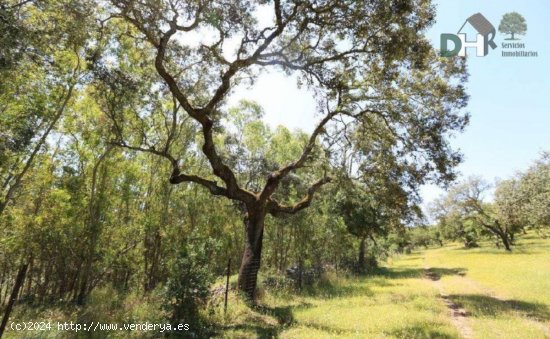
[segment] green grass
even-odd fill
[[[334,273],[326,274],[315,287],[298,293],[287,289],[260,288],[260,301],[258,307],[250,307],[231,291],[227,315],[223,311],[223,292],[204,309],[204,316],[215,324],[216,337],[223,338],[460,338],[464,330],[451,316],[451,312],[439,293],[444,293],[449,301],[466,310],[465,322],[474,338],[550,338],[550,239],[540,239],[530,234],[521,237],[511,253],[496,249],[489,243],[482,244],[481,248],[466,250],[454,244],[393,258],[384,267],[365,277],[337,277]],[[145,299],[139,295],[113,297],[113,291],[99,289],[85,308],[59,308],[31,309],[18,306],[13,319],[76,321],[132,322],[145,320],[162,322],[166,317],[159,306],[158,296]],[[59,338],[88,337],[65,332],[52,331],[48,333],[6,333],[6,338]],[[154,337],[155,333],[137,334],[123,333],[102,333],[94,337]],[[234,289],[236,283],[236,275],[230,279]],[[427,279],[426,268],[429,268],[429,274],[435,281]]]
[[[10,322],[20,323],[25,322],[48,322],[52,325],[50,329],[35,330],[29,331],[13,331],[8,327],[1,339],[34,339],[57,338],[61,339],[84,338],[88,339],[119,338],[158,338],[159,333],[152,331],[147,332],[115,331],[107,331],[87,332],[82,330],[79,332],[62,330],[58,330],[57,323],[71,322],[81,324],[100,323],[142,323],[146,321],[153,323],[167,323],[167,316],[160,306],[162,302],[161,297],[153,293],[145,297],[140,293],[121,294],[109,287],[95,289],[89,298],[85,307],[80,307],[73,304],[63,303],[30,307],[24,304],[17,305],[10,318]]]
[[[454,325],[448,308],[439,296],[440,290],[447,295],[449,300],[467,311],[466,326],[470,327],[474,338],[550,338],[550,240],[539,239],[533,235],[526,235],[519,239],[511,254],[495,248],[490,243],[482,244],[481,248],[466,250],[457,245],[449,245],[395,258],[376,274],[366,277],[337,278],[333,275],[327,276],[315,289],[301,293],[285,293],[263,292],[261,307],[252,310],[234,297],[230,303],[229,313],[225,318],[219,313],[216,320],[220,325],[219,338],[269,338],[273,337],[288,338],[461,338],[461,330]],[[431,275],[436,277],[437,283],[427,279],[424,274],[426,267],[430,267]]]
[[[437,297],[437,291],[423,279],[422,256],[410,256],[394,262],[390,268],[381,269],[377,274],[367,277],[358,277],[338,278],[334,275],[325,276],[320,284],[314,289],[298,294],[273,295],[265,292],[261,307],[254,309],[248,308],[236,299],[232,299],[227,320],[220,317],[219,321],[226,324],[219,336],[229,338],[271,337],[292,338],[456,338],[458,333],[447,317],[447,310]]]
[[[537,238],[531,234],[520,239],[511,253],[505,253],[487,244],[477,249],[465,250],[456,245],[434,250],[425,251],[425,261],[428,266],[450,269],[463,269],[465,276],[449,275],[441,278],[442,287],[454,302],[464,307],[469,312],[469,319],[476,338],[550,338],[550,241]]]

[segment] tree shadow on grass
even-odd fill
[[[316,323],[306,323],[308,324],[303,324],[303,326],[323,332],[340,335],[345,335],[349,336],[358,335],[355,331],[338,328],[333,327]]]
[[[435,280],[439,280],[441,277],[451,275],[466,276],[467,269],[462,267],[458,268],[449,268],[433,267],[428,269],[414,268],[387,268],[383,267],[378,269],[375,273],[375,275],[385,277],[391,279],[400,279],[417,278],[421,278],[427,275],[430,279]]]
[[[303,303],[298,305],[271,307],[260,305],[253,306],[253,310],[261,314],[271,316],[277,319],[278,323],[282,326],[288,326],[294,323],[294,318],[293,311],[296,309],[308,308],[312,305],[307,303]]]
[[[486,246],[482,244],[480,247],[474,248],[468,248],[464,247],[451,249],[451,251],[464,252],[470,254],[497,256],[505,255],[510,256],[520,254],[524,255],[527,254],[533,254],[544,253],[544,250],[536,249],[532,249],[526,246],[520,245],[511,245],[511,251],[507,251],[503,248],[498,248],[494,246]]]
[[[474,316],[488,316],[495,317],[506,314],[519,313],[523,315],[537,320],[544,321],[550,320],[550,308],[545,304],[534,302],[529,302],[518,300],[508,299],[510,300],[502,300],[490,296],[477,294],[456,294],[448,296],[450,300],[464,308]]]
[[[400,262],[412,261],[416,260],[424,258],[422,257],[424,256],[417,254],[411,254],[399,259]]]
[[[452,275],[465,276],[467,271],[467,269],[462,267],[458,268],[443,268],[433,267],[425,270],[425,276],[426,276],[430,279],[436,281],[440,279],[444,276]]]
[[[519,236],[511,247],[511,252],[505,251],[503,247],[497,248],[493,242],[486,241],[480,242],[479,247],[469,248],[462,246],[450,249],[450,251],[469,253],[483,255],[518,255],[516,254],[528,255],[546,253],[550,250],[550,243],[543,241],[540,237],[528,235],[530,236]]]
[[[375,276],[382,277],[390,279],[402,279],[417,278],[421,278],[423,273],[423,269],[417,268],[406,268],[408,267],[400,268],[395,268],[379,267],[372,273],[374,277]]]
[[[440,329],[435,327],[430,324],[416,324],[414,325],[406,326],[386,333],[386,335],[396,338],[415,338],[420,339],[427,338],[425,339],[432,338],[453,339],[457,337],[445,332]]]
[[[277,338],[282,330],[290,326],[295,323],[293,311],[297,309],[306,308],[313,306],[308,303],[303,303],[298,305],[281,306],[275,307],[270,307],[263,305],[257,305],[250,307],[256,312],[260,314],[274,317],[277,321],[279,323],[275,325],[261,322],[231,325],[221,328],[222,331],[234,330],[238,331],[241,330],[247,332],[255,332],[258,338]]]
[[[550,243],[546,242],[538,241],[521,241],[521,239],[518,243],[512,246],[512,254],[530,254],[528,255],[535,254],[547,253],[550,249]]]
[[[337,298],[359,296],[371,297],[375,294],[371,290],[366,283],[359,280],[355,283],[349,284],[342,284],[328,280],[329,281],[320,281],[313,286],[307,287],[303,289],[300,293],[307,296],[311,297],[332,298]]]
[[[279,336],[280,328],[279,326],[268,325],[262,326],[263,325],[245,324],[238,324],[224,327],[222,331],[231,331],[229,330],[237,331],[243,331],[247,333],[251,332],[256,333],[257,338],[276,338]],[[216,334],[222,334],[221,333]],[[238,336],[241,337],[243,336]]]

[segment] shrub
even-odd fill
[[[205,304],[209,295],[209,287],[214,282],[214,277],[209,267],[210,259],[217,246],[213,239],[210,239],[200,244],[187,243],[182,245],[178,252],[174,261],[170,266],[171,268],[170,277],[166,285],[165,292],[165,308],[171,315],[172,322],[177,323],[187,323],[191,325],[191,330],[198,334],[203,332],[206,327],[200,316],[200,307]]]

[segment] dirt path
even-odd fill
[[[472,291],[476,291],[480,294],[489,296],[504,303],[509,302],[509,299],[499,294],[487,287],[482,285],[478,282],[463,276],[462,276],[461,280],[463,284],[471,288]],[[550,338],[550,327],[538,320],[525,316],[521,317],[532,326],[539,328],[543,332],[546,337]],[[441,285],[441,283],[438,284]]]
[[[425,258],[424,274],[425,278],[431,282],[434,287],[439,291],[439,295],[449,310],[451,321],[463,338],[473,338],[473,333],[469,324],[468,313],[465,309],[461,307],[451,300],[448,294],[446,294],[437,272],[434,272],[426,262],[427,257]],[[508,298],[495,292],[495,291],[475,281],[464,276],[464,274],[457,274],[461,276],[461,283],[474,293],[487,296],[497,300],[503,303],[507,303],[511,302]],[[546,324],[538,319],[523,315],[518,315],[532,326],[538,328],[544,333],[545,337],[550,338],[550,327]]]
[[[440,281],[440,277],[435,273],[431,271],[429,267],[424,267],[424,273],[425,277],[429,280],[438,291],[440,297],[444,303],[447,307],[449,311],[451,321],[458,330],[462,338],[468,339],[473,338],[473,333],[471,328],[469,324],[467,311],[452,301],[449,297],[444,291],[443,287]]]
[[[463,283],[471,286],[473,290],[481,291],[480,292],[504,303],[509,302],[509,299],[503,296],[484,286],[476,281],[463,277]],[[532,326],[538,328],[544,332],[545,337],[550,338],[550,327],[538,320],[527,316],[522,316],[522,318]]]

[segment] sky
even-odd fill
[[[482,13],[497,29],[495,40],[497,47],[484,57],[475,57],[475,50],[468,50],[468,64],[470,76],[467,88],[470,99],[467,109],[471,116],[471,121],[465,132],[451,140],[451,144],[464,154],[465,159],[458,169],[463,177],[478,175],[491,182],[497,179],[504,179],[528,168],[544,149],[550,151],[550,2],[542,0],[476,0],[443,0],[435,2],[437,6],[436,24],[425,33],[435,48],[439,48],[441,33],[457,33],[467,18],[476,13]],[[315,105],[312,94],[306,90],[297,88],[295,78],[274,72],[263,74],[252,88],[238,87],[230,102],[235,102],[240,98],[252,99],[261,104],[266,112],[265,121],[273,127],[279,125],[311,131],[318,118],[314,115]],[[507,36],[498,32],[498,27],[503,14],[515,11],[525,18],[528,28],[526,34],[520,37],[525,49],[538,52],[538,57],[501,57],[502,44]],[[421,188],[421,194],[425,207],[444,191],[440,188],[431,185]],[[476,37],[468,35],[470,41]]]

